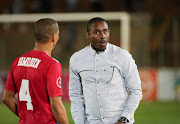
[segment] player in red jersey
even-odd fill
[[[60,63],[56,60],[51,57],[51,53],[55,46],[59,38],[59,30],[58,23],[52,19],[47,18],[38,20],[35,24],[35,32],[34,32],[36,40],[34,49],[15,59],[11,66],[11,69],[8,76],[2,100],[5,105],[15,114],[20,117],[19,124],[55,124],[55,118],[59,124],[68,124],[68,121],[65,109],[61,99],[62,94],[61,83],[61,78],[62,72]],[[17,101],[15,95],[17,92]]]

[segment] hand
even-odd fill
[[[125,124],[125,122],[121,122],[119,121],[114,124]]]

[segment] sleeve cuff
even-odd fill
[[[130,123],[130,121],[134,118],[133,115],[135,114],[131,114],[124,112],[121,114],[121,117],[124,117],[128,119]]]

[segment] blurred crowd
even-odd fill
[[[27,1],[19,0],[8,0],[6,1],[2,1],[2,4],[6,5],[0,8],[2,8],[1,11],[3,13],[42,13],[61,12],[76,12],[81,11],[85,12],[90,11],[94,12],[101,11],[112,11],[110,10],[119,11],[133,11],[134,8],[135,10],[135,5],[141,6],[140,8],[142,9],[144,5],[144,0],[137,0],[135,4],[135,1],[133,0],[115,0],[111,1],[105,0],[25,0]]]
[[[50,13],[71,12],[91,12],[112,11],[118,11],[137,12],[147,12],[156,14],[163,15],[171,14],[180,15],[180,1],[178,0],[150,0],[8,0],[4,1],[1,1],[0,8],[0,13]]]

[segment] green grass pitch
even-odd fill
[[[135,120],[136,120],[135,124],[180,124],[180,102],[141,102],[135,114]],[[14,115],[4,104],[0,103],[0,124],[18,124],[18,120],[19,118]],[[66,102],[64,102],[64,106],[65,106],[67,112],[68,118],[70,124],[74,124],[70,113],[70,103]]]

